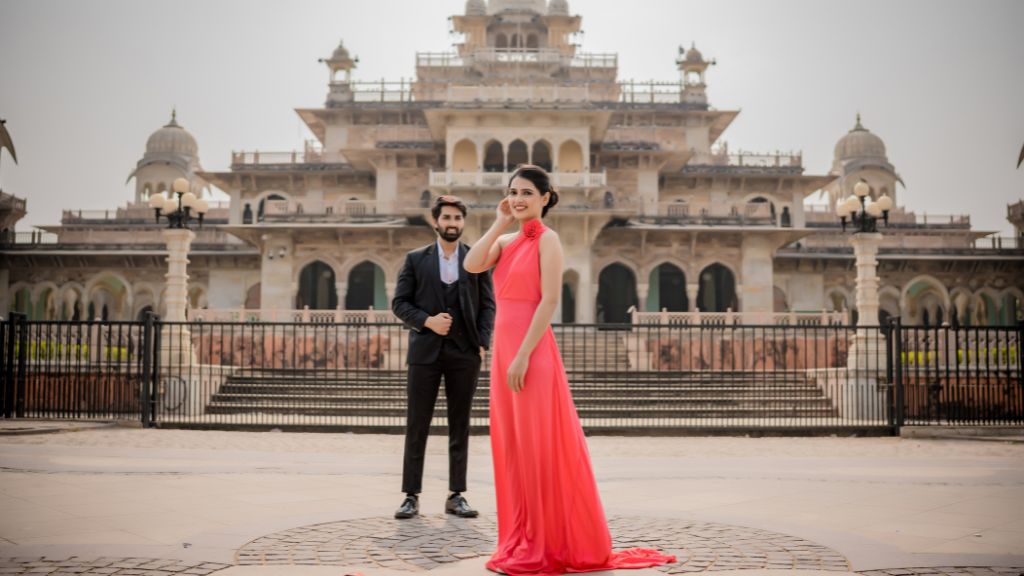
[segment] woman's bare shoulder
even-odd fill
[[[518,234],[518,232],[513,232],[511,233],[507,233],[502,235],[498,237],[497,241],[500,247],[504,248],[507,244],[511,242]]]

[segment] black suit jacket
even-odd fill
[[[445,310],[442,283],[439,266],[438,246],[436,241],[428,246],[409,252],[400,273],[392,302],[392,311],[410,328],[407,362],[411,364],[423,364],[437,361],[443,337],[424,326],[427,318]],[[469,246],[460,242],[459,257],[459,300],[469,339],[477,347],[490,348],[496,308],[490,271],[482,273],[468,273],[462,265]]]

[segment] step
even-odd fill
[[[791,408],[769,407],[753,408],[716,406],[673,406],[639,410],[628,407],[607,407],[597,408],[577,407],[579,418],[609,418],[613,419],[632,418],[765,418],[778,417],[795,418],[834,417],[839,412],[832,408]],[[218,414],[270,413],[333,416],[351,416],[405,418],[406,407],[360,407],[352,408],[333,406],[308,406],[261,404],[226,404],[214,402],[208,406],[207,413]],[[487,408],[474,406],[470,418],[487,418],[490,412]],[[441,416],[445,414],[443,406],[435,406],[435,415]]]

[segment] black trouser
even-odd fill
[[[408,404],[403,473],[403,492],[417,494],[421,492],[426,443],[442,376],[444,377],[449,437],[449,489],[453,492],[466,491],[470,414],[481,364],[481,358],[478,350],[462,351],[452,340],[444,339],[437,361],[431,364],[410,364],[408,368],[407,385]]]

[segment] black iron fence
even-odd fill
[[[904,327],[897,322],[883,326],[598,325],[564,324],[553,327],[582,425],[590,433],[892,434],[902,425],[952,424],[1024,425],[1024,385],[1022,381],[1021,326],[996,328]],[[161,322],[151,316],[144,322],[30,322],[15,314],[0,326],[4,417],[135,419],[149,425],[206,428],[275,428],[401,432],[405,424],[407,330],[395,323]],[[487,431],[491,360],[486,355],[471,418],[475,432]],[[435,413],[435,427],[445,427],[445,405],[442,393]]]

